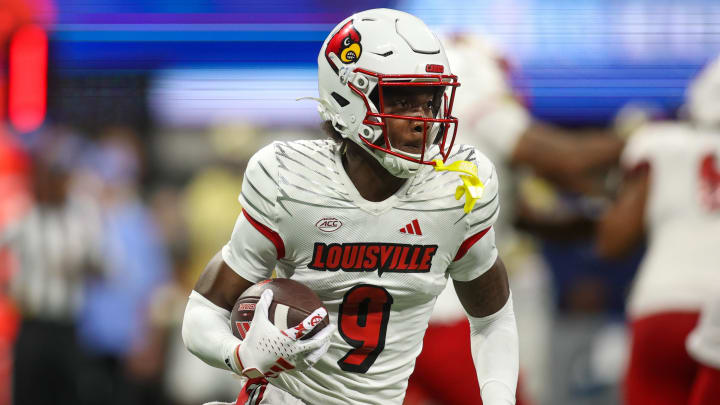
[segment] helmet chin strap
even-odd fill
[[[416,174],[422,165],[393,155],[367,146],[363,143],[356,143],[380,163],[380,165],[388,171],[392,175],[399,178],[409,178]],[[403,153],[393,148],[392,149],[393,151]],[[417,155],[418,160],[421,155]]]
[[[467,161],[457,161],[447,165],[440,159],[436,159],[432,161],[435,162],[434,171],[447,171],[456,172],[460,177],[463,184],[456,187],[455,199],[460,200],[464,195],[465,199],[465,203],[463,208],[465,213],[470,213],[476,203],[482,196],[485,187],[482,181],[478,178],[477,168],[474,163]],[[374,150],[371,153],[389,173],[398,178],[409,178],[416,174],[422,165],[381,151]],[[420,155],[411,154],[419,159]],[[383,155],[381,159],[379,153]]]
[[[455,193],[455,199],[458,200],[465,196],[464,213],[470,213],[476,202],[482,197],[483,191],[485,186],[478,176],[478,170],[474,163],[467,161],[456,161],[446,166],[442,159],[433,159],[435,171],[449,171],[458,173],[463,184],[458,186]],[[409,178],[416,174],[422,165],[418,163],[378,150],[369,147],[362,142],[358,142],[358,144],[372,156],[392,175],[399,178]],[[412,154],[401,151],[391,146],[392,151],[407,155],[420,160],[420,154]]]
[[[411,177],[417,173],[421,166],[421,164],[404,159],[381,151],[374,151],[373,154],[387,171],[394,176],[400,178],[407,178]],[[378,156],[382,153],[382,157]]]
[[[408,178],[413,176],[419,169],[422,165],[370,147],[360,140],[356,141],[352,136],[344,136],[350,141],[354,142],[366,151],[374,158],[392,175],[399,178]],[[364,128],[374,132],[376,140],[381,134],[381,130],[367,126],[361,126],[360,131]],[[401,151],[391,146],[391,150],[395,152],[407,155],[414,158],[419,159],[420,155],[410,154]]]

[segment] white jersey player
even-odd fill
[[[244,208],[229,242],[203,272],[188,302],[182,333],[189,350],[208,363],[251,378],[238,399],[239,404],[400,404],[437,296],[451,277],[470,321],[472,352],[485,405],[514,404],[518,367],[517,331],[504,266],[496,254],[493,225],[499,212],[498,177],[491,162],[475,148],[454,143],[457,120],[451,114],[458,78],[452,74],[440,42],[417,17],[385,8],[357,13],[340,23],[327,38],[319,54],[319,111],[333,140],[274,143],[258,152],[248,164],[240,200]],[[273,295],[264,292],[246,338],[241,343],[229,331],[229,311],[240,294],[253,283],[269,277],[275,266],[279,277],[293,278],[314,290],[327,307],[331,324],[308,340],[293,340],[268,321],[265,314]]]
[[[720,183],[716,177],[718,173],[717,156],[720,156],[720,135],[699,130],[686,123],[675,123],[668,122],[648,125],[632,137],[622,157],[622,165],[629,171],[647,169],[647,191],[643,217],[637,218],[646,224],[650,244],[641,265],[628,302],[628,313],[633,319],[668,310],[698,310],[706,300],[720,293],[720,249],[720,200],[717,195]],[[684,269],[682,275],[678,274],[678,269]]]
[[[561,188],[570,188],[574,191],[584,191],[581,177],[591,171],[615,165],[624,143],[610,133],[575,134],[535,120],[511,88],[507,62],[500,52],[483,37],[469,33],[445,36],[443,42],[454,73],[462,78],[462,86],[457,92],[453,111],[460,121],[457,142],[475,146],[492,160],[502,182],[499,192],[503,207],[494,228],[498,236],[497,247],[504,260],[511,262],[510,282],[514,292],[514,306],[520,332],[524,338],[520,343],[520,361],[524,377],[517,403],[523,402],[520,394],[524,393],[539,402],[547,393],[549,384],[547,371],[551,328],[550,277],[541,256],[534,248],[534,240],[528,235],[515,230],[517,197],[521,175],[533,172]],[[444,404],[466,404],[469,398],[478,397],[478,388],[466,377],[468,373],[456,374],[428,363],[428,359],[442,358],[452,353],[442,342],[452,335],[466,334],[467,326],[464,313],[451,284],[438,299],[415,375],[411,378],[409,391],[418,397],[428,397]],[[453,368],[472,369],[473,365],[459,356]],[[445,386],[457,381],[462,388],[446,391]]]
[[[622,163],[628,174],[617,200],[605,216],[599,229],[598,250],[606,256],[616,256],[634,245],[647,231],[648,247],[638,272],[627,306],[633,336],[630,363],[626,379],[626,404],[707,404],[720,402],[720,316],[711,309],[687,343],[690,350],[686,350],[686,339],[698,322],[698,314],[720,296],[720,173],[720,120],[717,90],[720,80],[720,66],[717,62],[701,75],[689,93],[689,109],[694,122],[666,122],[647,125],[631,137],[622,157]]]

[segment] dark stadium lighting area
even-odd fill
[[[79,8],[72,2],[59,1],[57,23],[52,30],[50,39],[52,66],[60,75],[97,74],[151,73],[159,69],[214,69],[281,68],[314,70],[315,54],[326,32],[339,17],[356,9],[376,7],[394,7],[416,14],[439,32],[467,31],[485,34],[502,49],[513,65],[522,67],[512,72],[514,84],[519,92],[525,94],[530,107],[537,116],[559,124],[575,126],[606,124],[626,102],[640,99],[672,116],[681,104],[685,85],[714,52],[720,51],[720,43],[716,31],[720,11],[712,0],[685,1],[680,8],[673,1],[577,2],[563,0],[550,2],[534,0],[472,4],[460,1],[443,2],[443,9],[430,1],[418,0],[396,1],[363,1],[350,7],[318,1],[282,2],[282,7],[252,2],[241,6],[231,1],[212,2],[186,1],[178,5],[105,3]]]

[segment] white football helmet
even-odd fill
[[[686,93],[686,107],[692,121],[701,126],[710,127],[716,127],[720,126],[720,56],[705,66],[698,76],[691,82]]]
[[[407,13],[389,9],[373,9],[354,14],[336,26],[324,42],[318,57],[319,95],[319,111],[324,121],[329,121],[338,133],[361,146],[380,162],[393,176],[406,178],[414,175],[423,164],[433,165],[432,155],[446,159],[454,141],[457,128],[457,119],[451,116],[455,90],[459,84],[456,76],[452,75],[443,47],[438,39],[420,19]],[[391,86],[437,86],[442,92],[442,101],[432,118],[391,115],[384,112],[383,91]],[[414,154],[402,151],[392,146],[384,123],[387,118],[411,120],[423,123],[424,148],[422,153]],[[430,152],[430,148],[439,148],[440,156]]]

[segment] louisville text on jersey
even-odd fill
[[[387,272],[411,273],[428,272],[431,266],[431,261],[437,251],[438,245],[391,244],[387,243],[351,243],[335,244],[315,243],[312,258],[308,268],[323,271],[333,271],[342,270],[348,272],[378,271],[378,275]]]

